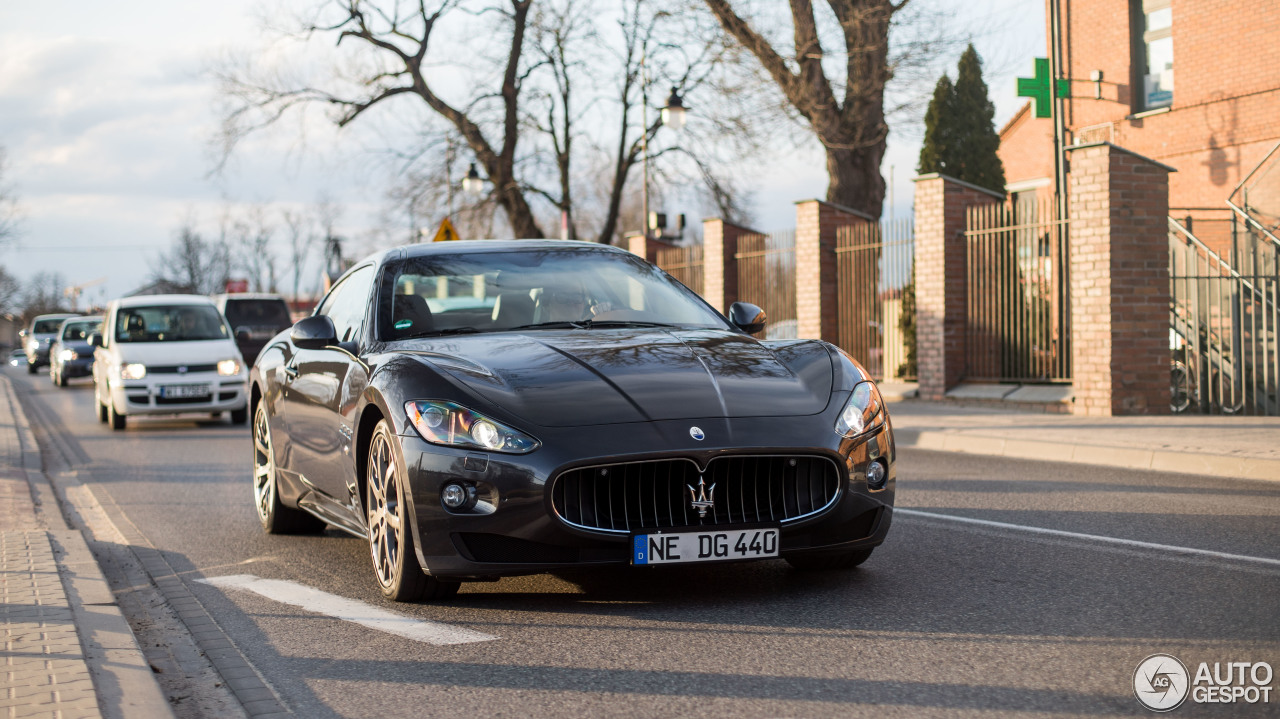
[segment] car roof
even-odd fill
[[[166,304],[171,305],[198,305],[213,306],[214,304],[211,298],[203,295],[177,294],[160,294],[158,295],[139,295],[121,298],[113,302],[119,307],[126,307],[149,306]]]
[[[79,317],[80,315],[73,313],[54,313],[50,314],[38,315],[31,320],[33,324],[37,321],[52,319],[66,319]]]
[[[584,241],[549,239],[486,239],[458,241],[422,243],[406,245],[375,253],[362,259],[357,265],[370,261],[381,262],[402,258],[406,258],[463,253],[507,253],[515,251],[528,251],[577,249],[585,251],[604,251],[624,253],[629,251],[606,244]]]
[[[214,295],[214,301],[220,303],[232,300],[275,300],[284,301],[284,297],[276,293],[226,293],[222,294]]]

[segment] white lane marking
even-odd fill
[[[321,591],[292,581],[265,579],[250,575],[226,575],[197,580],[217,587],[249,591],[279,602],[296,606],[308,611],[334,617],[380,631],[435,645],[450,645],[494,640],[498,637],[471,630],[404,616],[362,602]]]
[[[1274,566],[1280,566],[1280,560],[1275,559],[1228,553],[1103,536],[986,520],[895,507],[894,513],[1009,530],[1023,531],[1032,533],[1163,551]]]

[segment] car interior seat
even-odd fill
[[[424,298],[415,294],[398,294],[394,296],[393,313],[392,338],[399,338],[422,333],[433,329],[434,324],[431,310]]]
[[[500,292],[495,302],[491,318],[496,328],[509,328],[533,323],[534,311],[534,302],[527,291]]]

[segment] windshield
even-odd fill
[[[219,312],[211,305],[158,305],[121,308],[117,313],[114,330],[114,339],[118,342],[151,342],[212,340],[230,338],[230,333]]]
[[[244,327],[283,329],[291,326],[292,322],[287,307],[282,299],[254,299],[236,300],[228,299],[225,305],[224,314],[229,324],[235,328]]]
[[[487,332],[545,327],[644,325],[729,329],[728,325],[692,292],[659,269],[628,253],[580,248],[423,256],[389,264],[380,295],[380,335],[387,340],[457,331]]]
[[[101,324],[101,320],[94,320],[92,321],[83,321],[69,322],[63,327],[61,338],[64,341],[87,341],[88,335],[99,330]]]
[[[56,333],[66,317],[61,318],[38,320],[34,322],[32,329],[32,334],[51,334]]]

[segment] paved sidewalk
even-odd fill
[[[1191,415],[1116,417],[1082,417],[960,406],[949,403],[908,399],[888,402],[898,446],[1025,458],[1230,477],[1280,481],[1280,417],[1240,417]]]
[[[0,717],[107,717],[172,717],[171,711],[81,534],[67,525],[40,470],[38,451],[8,379],[0,376],[0,634],[5,642],[0,650]]]

